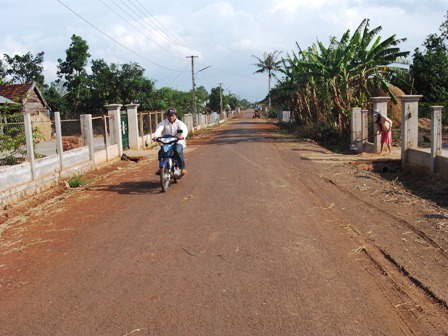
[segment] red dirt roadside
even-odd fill
[[[311,141],[294,138],[277,131],[277,126],[262,119],[251,120],[250,110],[228,124],[189,140],[187,158],[189,174],[166,193],[161,193],[155,173],[157,164],[154,154],[137,161],[119,161],[83,176],[88,184],[78,189],[68,189],[64,185],[2,210],[0,221],[0,335],[300,335],[448,335],[448,199],[448,183],[432,178],[408,174],[399,170],[391,159],[387,173],[380,173],[377,156],[337,156]]]

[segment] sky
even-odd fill
[[[349,29],[353,33],[365,18],[370,19],[370,28],[383,27],[379,35],[384,39],[396,34],[396,38],[407,38],[406,42],[399,45],[401,51],[410,51],[410,61],[416,48],[421,48],[428,34],[437,34],[448,10],[448,0],[231,0],[215,1],[207,0],[0,0],[0,55],[23,55],[29,52],[34,56],[44,51],[44,81],[48,84],[57,79],[58,58],[64,60],[73,34],[81,37],[88,43],[91,59],[103,59],[109,64],[137,63],[145,69],[145,76],[155,82],[156,88],[169,87],[183,91],[191,91],[193,83],[193,68],[196,87],[204,86],[207,91],[220,86],[228,93],[254,103],[266,97],[268,90],[268,73],[255,74],[257,60],[254,56],[262,59],[265,52],[280,51],[280,57],[286,57],[289,53],[308,48],[318,41],[328,46],[331,35],[339,38]]]

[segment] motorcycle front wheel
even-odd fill
[[[165,167],[160,168],[160,178],[162,191],[164,192],[168,189],[170,182],[170,178],[171,176],[170,171],[168,166],[163,166]]]

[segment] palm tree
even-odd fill
[[[271,53],[265,52],[262,59],[253,55],[251,56],[257,59],[257,63],[253,65],[258,66],[258,70],[253,73],[261,73],[268,72],[269,81],[268,84],[268,95],[269,99],[268,108],[268,112],[271,108],[271,98],[270,94],[271,88],[271,82],[272,76],[276,77],[274,72],[281,70],[282,60],[277,60],[278,56],[282,52],[277,50]]]

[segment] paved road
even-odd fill
[[[188,175],[165,193],[160,193],[154,162],[139,163],[132,171],[108,179],[64,200],[47,210],[36,226],[47,233],[36,245],[14,254],[14,261],[0,256],[0,335],[327,335],[422,335],[443,329],[429,329],[418,314],[399,311],[395,305],[399,292],[381,272],[360,254],[360,242],[356,240],[348,222],[332,209],[341,192],[319,177],[319,163],[299,159],[299,155],[272,140],[267,131],[259,126],[264,120],[253,120],[246,116],[218,129],[216,138],[190,145],[187,155]],[[360,217],[355,212],[350,219],[355,223]]]

